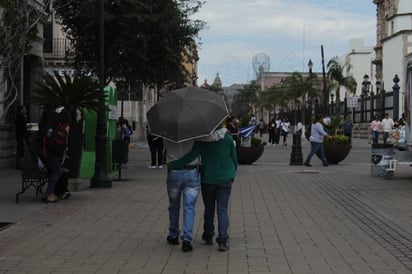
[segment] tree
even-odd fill
[[[82,120],[78,121],[77,117],[77,113],[83,114],[84,109],[97,112],[101,109],[100,101],[105,99],[105,94],[101,92],[99,84],[90,77],[79,75],[72,77],[67,75],[61,76],[56,70],[53,74],[45,74],[42,82],[38,83],[38,87],[34,92],[31,99],[33,103],[42,105],[46,108],[54,109],[59,106],[65,107],[71,114],[71,128],[69,134],[69,154],[68,165],[70,170],[69,175],[72,179],[80,176],[80,167],[83,144],[83,125]]]
[[[195,41],[200,31],[206,26],[203,21],[190,19],[190,16],[197,12],[203,3],[195,0],[159,0],[155,1],[149,0],[114,0],[105,2],[105,75],[110,79],[122,77],[132,81],[141,80],[145,84],[154,84],[161,88],[166,81],[175,82],[177,87],[183,84],[189,73],[182,64],[186,61],[191,62],[197,58]],[[97,70],[99,61],[98,48],[98,1],[94,0],[55,0],[55,6],[56,12],[66,34],[73,44],[73,49],[69,55],[74,58],[75,66],[81,70]]]
[[[340,88],[343,87],[347,90],[351,92],[355,91],[357,84],[355,79],[350,73],[351,66],[348,62],[343,65],[342,66],[337,57],[330,59],[327,65],[327,71],[328,78],[331,82],[331,88],[336,90],[336,102],[339,103],[340,101]]]
[[[239,93],[237,93],[234,97],[234,99],[232,105],[232,109],[233,113],[234,113],[240,117],[242,117],[248,114],[252,114],[251,111],[252,109],[258,101],[257,91],[261,88],[257,85],[256,81],[251,81],[251,83],[247,85],[244,86],[243,89],[238,89]]]
[[[43,0],[43,5],[38,2],[27,0],[0,0],[0,107],[0,122],[4,122],[9,111],[14,105],[18,98],[20,89],[17,81],[20,77],[21,69],[23,62],[23,57],[29,54],[32,48],[32,43],[38,39],[38,25],[41,20],[45,20],[47,17],[50,0]]]

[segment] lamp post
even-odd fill
[[[309,74],[309,84],[310,82],[308,93],[306,96],[306,104],[305,111],[303,112],[305,116],[304,121],[307,126],[310,122],[310,117],[311,113],[309,110],[309,104],[311,104],[311,100],[312,82],[312,73],[313,63],[311,59],[310,58],[308,64]]]
[[[312,77],[312,73],[313,63],[311,59],[310,58],[308,64],[309,72],[309,76],[311,80]]]
[[[334,115],[334,94],[332,94],[330,95],[331,101],[331,115]]]
[[[362,118],[361,118],[363,123],[365,121],[365,117],[364,113],[366,109],[366,101],[365,99],[368,94],[370,90],[371,81],[370,83],[369,78],[369,77],[366,73],[363,78],[364,79],[362,83],[362,93],[361,97],[363,98],[362,103],[362,112],[361,114]],[[367,119],[367,114],[366,117]]]
[[[393,79],[394,84],[392,88],[393,88],[393,117],[399,117],[399,94],[400,88],[399,84],[398,84],[400,80],[397,74],[396,74]]]
[[[322,64],[323,82],[323,96],[324,114],[328,113],[327,112],[327,103],[328,99],[326,85],[326,76],[325,69],[324,58],[324,54],[323,45],[321,45],[321,50]]]
[[[192,83],[193,87],[197,87],[197,81],[198,77],[195,71],[193,70],[191,77],[192,81]]]
[[[90,187],[95,188],[108,188],[112,187],[112,183],[111,179],[107,176],[107,131],[105,115],[106,116],[105,104],[105,100],[103,97],[99,99],[100,107],[98,111],[96,130],[96,154],[95,171],[91,181]],[[99,3],[99,70],[100,90],[104,93],[105,82],[104,67],[104,0],[100,0]]]

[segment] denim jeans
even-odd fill
[[[323,143],[313,142],[311,142],[311,150],[307,157],[305,161],[306,164],[310,164],[309,163],[314,154],[316,153],[316,154],[320,159],[323,163],[323,165],[328,165],[328,161],[327,160],[324,152]]]
[[[215,209],[217,206],[218,232],[218,236],[215,240],[219,243],[226,243],[228,239],[228,232],[229,222],[228,209],[229,199],[232,187],[233,182],[231,180],[220,184],[202,184],[202,196],[205,208],[204,213],[204,228],[203,237],[210,238],[214,236],[214,229],[215,231],[214,222]]]
[[[183,194],[183,232],[180,238],[184,240],[192,241],[192,236],[195,213],[195,206],[200,190],[200,182],[198,169],[187,170],[183,169],[184,170],[169,170],[167,178],[167,188],[169,200],[169,236],[175,238],[180,235],[179,220],[181,197]]]

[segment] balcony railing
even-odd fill
[[[68,50],[71,48],[69,40],[64,38],[55,38],[51,39],[47,39],[44,41],[43,48],[44,56],[47,57],[62,58],[66,57]]]

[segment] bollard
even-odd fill
[[[290,161],[290,165],[303,165],[303,159],[301,141],[301,134],[298,133],[294,133],[293,136],[293,142],[291,156]]]

